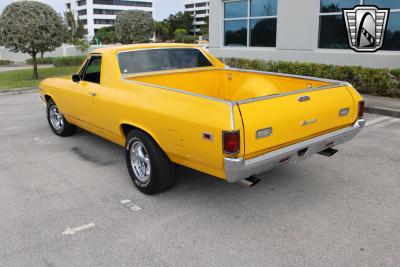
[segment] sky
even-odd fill
[[[155,6],[155,19],[159,21],[162,20],[170,15],[183,10],[183,0],[154,0]],[[56,11],[61,13],[65,11],[65,7],[64,0],[39,0],[52,6]],[[17,0],[0,0],[0,14],[6,5],[7,6],[10,3],[15,1]]]

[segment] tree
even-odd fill
[[[82,39],[76,40],[74,44],[75,48],[79,50],[83,53],[87,52],[89,50],[90,46],[89,42],[85,39],[84,38]]]
[[[124,44],[133,43],[149,42],[154,34],[155,30],[155,22],[150,12],[143,11],[137,10],[122,11],[117,17],[115,24],[115,28],[116,34],[120,42]]]
[[[43,52],[49,52],[54,50],[62,44],[65,33],[65,28],[61,16],[56,13],[49,5],[40,2],[30,1],[19,1],[10,4],[6,7],[0,17],[0,44],[14,52],[20,52],[29,54],[32,58],[33,64],[33,78],[38,80],[37,59],[37,54]]]
[[[109,26],[111,27],[104,27],[97,30],[95,36],[102,44],[114,44],[118,42],[118,39],[115,31],[115,27],[113,26]]]
[[[165,41],[169,39],[170,37],[170,32],[168,24],[163,21],[164,22],[156,22],[155,27],[156,39],[161,41]]]
[[[169,25],[171,34],[172,33],[174,33],[176,29],[184,29],[188,32],[192,32],[193,17],[187,12],[181,13],[183,12],[179,12],[174,15],[172,13],[168,18],[164,20],[165,23]]]
[[[178,36],[183,36],[187,35],[187,31],[184,29],[176,29],[174,33],[176,38]]]
[[[65,33],[65,40],[67,43],[74,44],[79,40],[83,39],[85,34],[85,31],[83,23],[80,19],[76,20],[72,11],[69,10],[64,12],[64,14],[65,24],[67,29]]]

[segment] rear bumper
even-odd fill
[[[298,143],[270,152],[257,157],[246,160],[242,158],[224,158],[224,168],[226,177],[228,182],[236,182],[254,175],[262,173],[268,170],[286,163],[293,163],[310,158],[311,156],[328,148],[334,146],[344,143],[354,138],[365,125],[365,120],[360,118],[354,125],[326,134]],[[308,149],[304,155],[298,155],[299,150],[303,150]]]

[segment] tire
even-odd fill
[[[76,126],[75,126],[71,124],[65,119],[63,115],[59,110],[57,106],[53,100],[50,98],[47,102],[47,106],[46,111],[47,119],[50,127],[55,134],[62,137],[66,137],[74,134],[76,130]]]
[[[149,135],[142,131],[134,129],[129,132],[126,139],[126,162],[128,170],[133,182],[138,189],[145,194],[150,195],[157,194],[166,191],[171,188],[172,188],[175,182],[175,169],[173,164],[157,144]]]

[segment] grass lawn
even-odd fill
[[[40,81],[46,78],[53,77],[66,76],[71,75],[77,71],[79,67],[62,67],[40,68],[38,69],[39,75],[39,80],[32,80],[32,69],[17,70],[13,71],[0,72],[0,90],[5,89],[21,88],[30,87],[35,87],[39,85]]]

